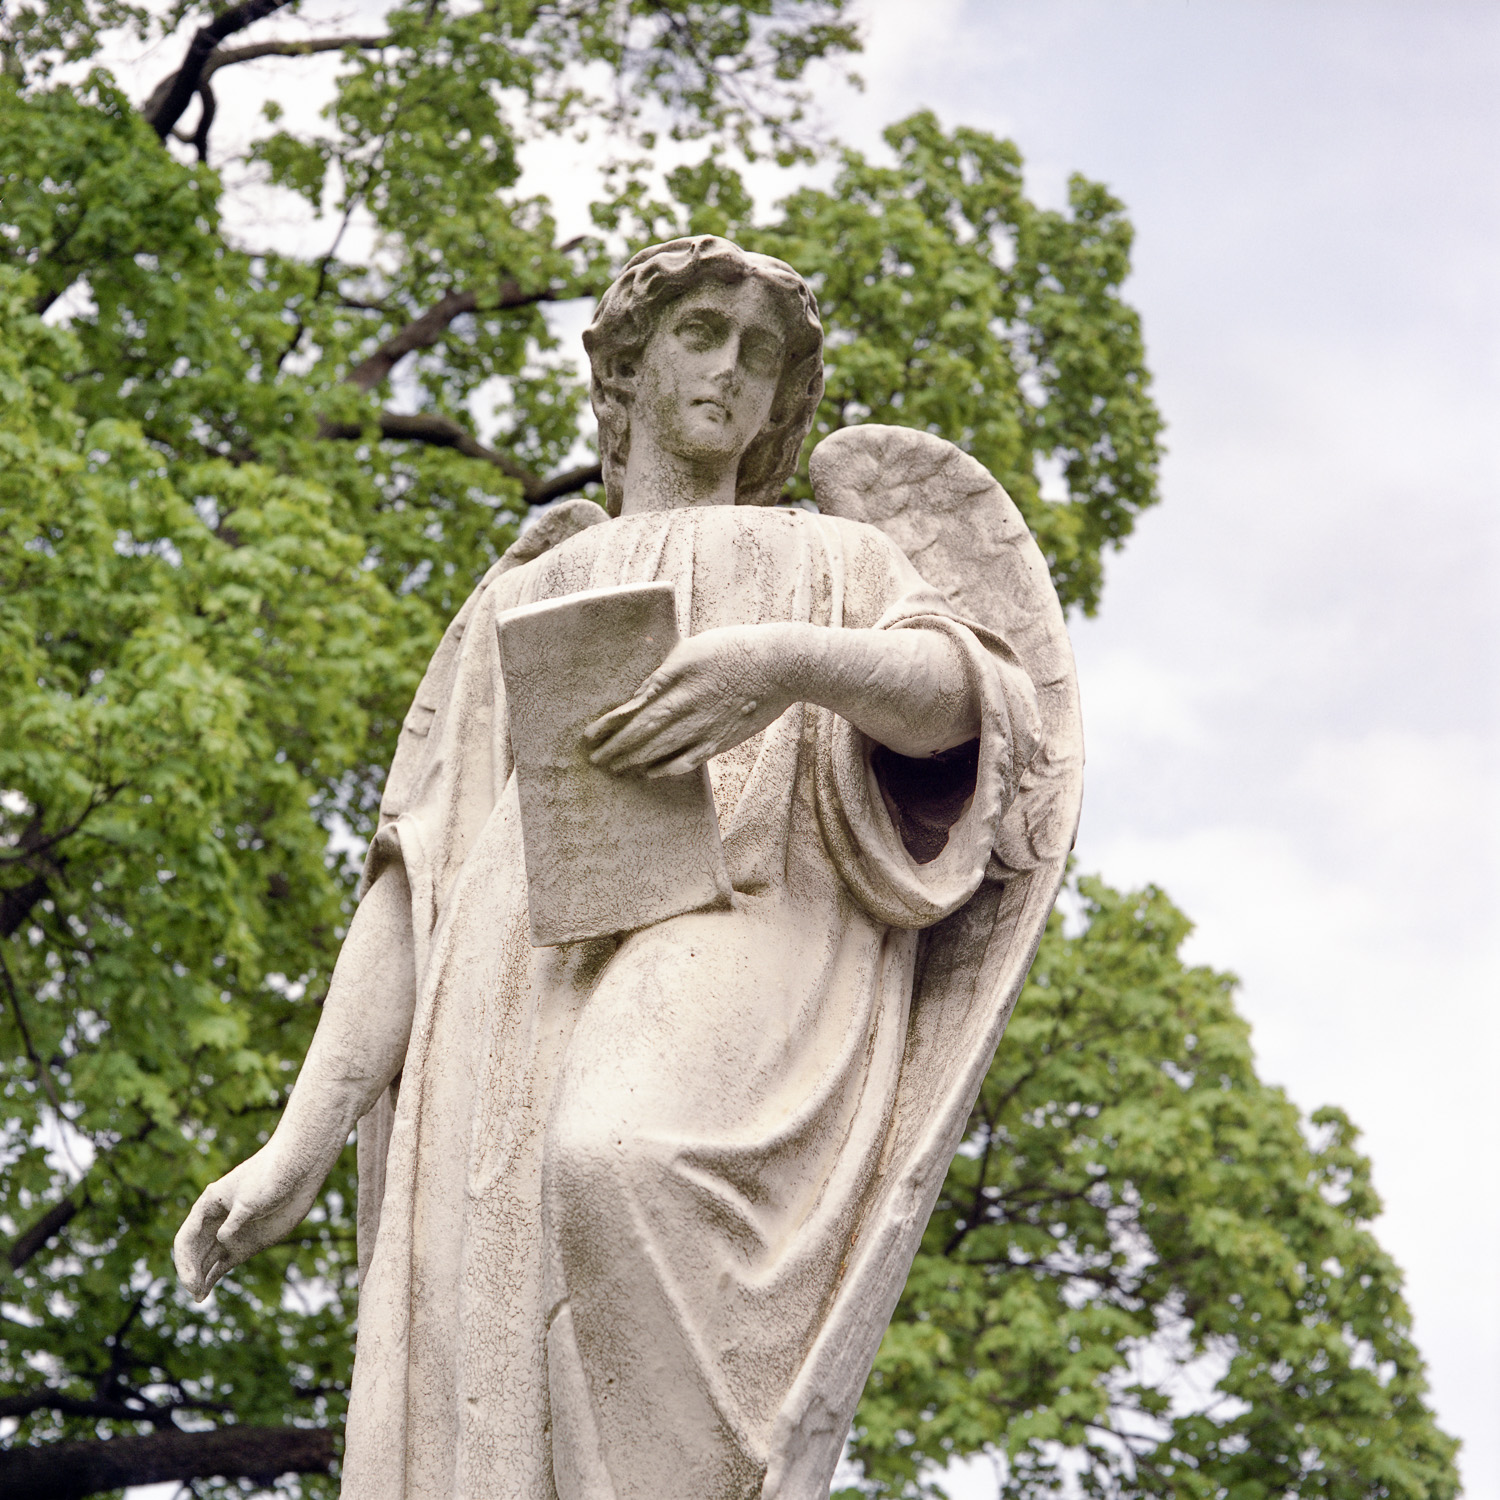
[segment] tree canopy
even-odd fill
[[[1070,936],[1055,913],[952,1167],[858,1413],[853,1449],[879,1494],[930,1494],[935,1467],[953,1456],[988,1451],[999,1457],[997,1487],[1004,1500],[1066,1494],[1230,1500],[1456,1496],[1455,1444],[1434,1426],[1398,1270],[1367,1228],[1380,1209],[1354,1127],[1338,1108],[1322,1108],[1306,1123],[1281,1091],[1258,1080],[1232,976],[1184,964],[1179,951],[1191,925],[1158,889],[1123,894],[1087,879],[1076,887],[1082,926]]]
[[[928,427],[971,451],[1007,485],[1042,543],[1066,603],[1095,610],[1106,556],[1154,501],[1160,435],[1137,317],[1123,297],[1132,235],[1123,207],[1103,186],[1075,177],[1063,210],[1033,204],[1014,145],[919,114],[892,126],[882,158],[839,152],[834,181],[758,208],[736,166],[759,155],[790,163],[822,150],[804,107],[809,67],[832,67],[857,44],[841,0],[495,0],[391,6],[372,36],[322,33],[276,0],[156,9],[107,0],[31,0],[0,18],[0,1083],[4,1093],[0,1292],[0,1478],[8,1495],[85,1495],[159,1478],[194,1479],[197,1494],[240,1493],[240,1481],[332,1496],[355,1316],[352,1151],[296,1236],[227,1277],[204,1308],[189,1304],[170,1270],[171,1235],[201,1188],[267,1139],[305,1051],[353,900],[352,854],[368,834],[397,728],[438,634],[535,504],[598,488],[582,382],[547,318],[548,305],[595,298],[633,247],[674,232],[721,232],[792,262],[815,282],[828,332],[828,395],[813,436],[865,419]],[[872,1493],[928,1487],[948,1456],[992,1449],[1009,1455],[1009,1494],[1045,1495],[1079,1461],[1099,1494],[1451,1495],[1451,1446],[1431,1425],[1396,1277],[1363,1226],[1376,1208],[1347,1123],[1330,1115],[1306,1134],[1289,1104],[1257,1083],[1226,980],[1180,965],[1181,919],[1154,893],[1126,899],[1091,887],[1082,935],[1053,931],[1001,1052],[861,1409],[854,1450]],[[293,131],[273,101],[233,162],[218,160],[216,80],[225,69],[326,52],[340,61],[319,128]],[[523,166],[530,141],[609,129],[622,157],[600,181],[588,236],[567,240]],[[223,166],[298,195],[309,253],[227,214]],[[148,97],[132,100],[107,68],[123,34],[161,39],[180,64]],[[1186,1412],[1161,1393],[1181,1364],[1210,1373],[1227,1404]]]

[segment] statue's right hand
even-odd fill
[[[172,1249],[177,1272],[195,1300],[202,1301],[222,1276],[260,1250],[278,1242],[300,1223],[312,1206],[322,1181],[296,1169],[275,1147],[274,1141],[205,1189],[178,1232]]]

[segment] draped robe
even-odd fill
[[[450,627],[407,718],[365,880],[400,866],[410,890],[417,965],[417,1009],[389,1132],[361,1145],[362,1291],[343,1493],[352,1500],[737,1500],[761,1496],[782,1406],[832,1306],[900,1108],[900,1074],[920,931],[961,908],[983,880],[1000,819],[1038,742],[1033,686],[1002,641],[954,612],[878,529],[795,510],[724,506],[650,513],[591,526],[523,566],[489,576]],[[670,580],[683,637],[722,625],[781,621],[940,632],[958,647],[981,718],[979,740],[946,776],[894,758],[833,713],[802,703],[709,766],[734,900],[604,939],[543,949],[530,946],[520,822],[495,624],[503,610],[587,588]]]

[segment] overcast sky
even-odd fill
[[[880,127],[919,107],[1017,140],[1035,196],[1057,205],[1073,170],[1103,181],[1127,203],[1138,233],[1130,298],[1140,310],[1168,431],[1162,502],[1111,566],[1099,619],[1076,626],[1090,757],[1079,864],[1117,884],[1160,883],[1198,924],[1189,957],[1238,972],[1261,1070],[1307,1110],[1337,1102],[1362,1126],[1386,1209],[1377,1233],[1409,1274],[1409,1291],[1442,1425],[1461,1438],[1468,1495],[1500,1496],[1500,1221],[1496,998],[1500,996],[1500,713],[1500,6],[1424,0],[868,0],[863,94],[833,88],[822,102],[840,136],[878,152]],[[555,156],[545,172],[565,230],[588,199]],[[246,67],[220,89],[258,92],[271,77]],[[298,68],[300,114],[320,104],[306,60]],[[176,45],[142,64],[143,89],[179,55]],[[301,13],[318,30],[324,6]]]
[[[1500,925],[1500,713],[1500,6],[1484,4],[1197,0],[881,0],[869,5],[864,95],[829,97],[839,133],[872,146],[882,125],[919,106],[1017,140],[1034,193],[1056,204],[1072,170],[1103,181],[1127,203],[1138,234],[1130,298],[1140,311],[1169,433],[1161,503],[1110,567],[1100,617],[1075,628],[1090,756],[1079,863],[1118,884],[1160,883],[1198,924],[1190,957],[1238,972],[1261,1071],[1307,1110],[1337,1102],[1362,1126],[1386,1209],[1377,1233],[1404,1268],[1442,1424],[1461,1438],[1468,1495],[1500,1495],[1500,1051]]]

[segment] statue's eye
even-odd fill
[[[701,315],[691,316],[678,325],[678,337],[691,350],[704,351],[718,346],[724,339],[726,328],[721,321]]]
[[[758,335],[751,331],[744,338],[741,348],[741,356],[746,369],[759,376],[773,376],[780,373],[782,347],[778,341],[768,336]]]

